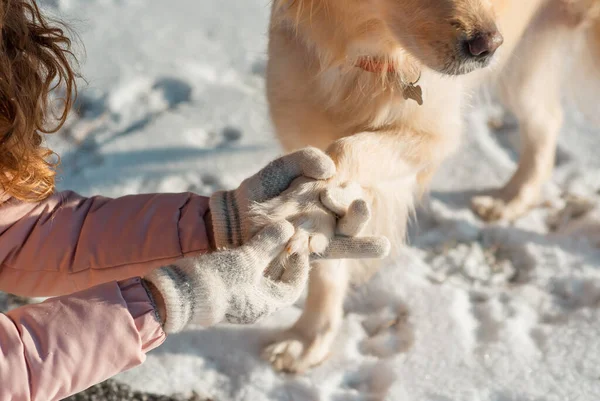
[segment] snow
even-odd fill
[[[491,131],[486,122],[498,112],[495,104],[482,96],[466,114],[468,127],[461,151],[440,170],[429,198],[418,214],[418,225],[412,226],[410,244],[398,259],[388,263],[369,283],[352,291],[345,304],[346,318],[329,361],[302,376],[278,375],[258,355],[273,333],[293,323],[302,309],[292,306],[254,327],[221,326],[206,330],[194,328],[170,337],[164,345],[149,354],[145,364],[117,377],[134,388],[162,394],[196,392],[221,400],[324,400],[507,401],[596,400],[600,395],[600,212],[600,178],[600,134],[577,113],[571,110],[560,140],[557,168],[552,182],[546,187],[547,207],[536,209],[513,225],[484,225],[467,207],[471,194],[503,183],[515,169],[517,132],[510,119],[501,131]],[[264,75],[269,7],[268,0],[144,0],[47,0],[48,9],[67,20],[81,36],[86,52],[81,71],[89,83],[81,87],[80,110],[64,131],[50,139],[51,146],[63,156],[60,189],[72,189],[86,195],[118,196],[132,193],[193,191],[207,195],[219,188],[231,188],[282,152],[270,127],[264,93]]]

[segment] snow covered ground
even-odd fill
[[[505,401],[598,400],[600,395],[600,208],[594,208],[600,201],[600,130],[588,128],[582,117],[571,112],[562,136],[554,181],[547,188],[548,206],[534,211],[514,225],[483,225],[468,209],[468,198],[476,191],[503,183],[515,168],[515,144],[518,138],[512,121],[501,131],[490,131],[487,122],[495,107],[485,102],[466,113],[469,125],[461,152],[441,170],[411,236],[411,245],[398,260],[391,261],[370,283],[353,291],[346,303],[346,319],[330,360],[305,375],[295,377],[277,374],[257,356],[273,331],[290,325],[300,313],[299,307],[285,310],[256,327],[223,326],[208,330],[194,329],[170,337],[164,345],[150,354],[145,365],[117,377],[134,388],[162,394],[197,392],[217,400],[371,401]],[[266,34],[269,10],[268,0],[46,0],[49,8],[67,20],[80,34],[88,55],[82,60],[82,71],[88,82],[81,90],[79,115],[75,115],[67,129],[50,140],[52,145],[64,158],[59,188],[109,196],[158,191],[193,191],[204,194],[235,185],[281,152],[269,126],[264,90]]]

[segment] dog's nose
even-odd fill
[[[465,44],[469,54],[473,57],[477,58],[481,58],[493,55],[496,50],[501,46],[504,40],[503,36],[497,31],[492,32],[478,33],[472,38],[467,40]]]

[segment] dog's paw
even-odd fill
[[[502,197],[486,196],[477,196],[472,199],[471,206],[473,210],[482,220],[490,222],[499,221],[513,221],[524,215],[528,210],[535,206],[535,203],[527,201],[521,197],[514,197],[508,200],[504,200]]]
[[[309,367],[304,365],[304,362],[301,357],[305,350],[305,344],[300,340],[291,338],[274,343],[268,346],[263,350],[262,357],[263,359],[271,364],[276,371],[290,373],[302,373]]]
[[[290,329],[282,334],[279,340],[267,346],[263,351],[262,358],[271,364],[276,371],[295,374],[300,374],[313,367],[322,363],[329,355],[335,332],[323,333],[310,339],[299,335],[294,329]]]

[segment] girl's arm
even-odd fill
[[[264,277],[264,271],[274,263],[281,262],[280,255],[295,231],[291,223],[283,221],[262,230],[242,247],[181,260],[170,266],[155,270],[144,280],[138,278],[103,284],[75,294],[51,299],[41,304],[22,307],[0,316],[0,400],[27,401],[36,400],[45,401],[58,400],[144,362],[146,352],[164,342],[165,334],[181,331],[191,320],[208,327],[225,320],[234,323],[254,323],[263,316],[295,303],[305,287],[310,268],[308,252],[291,256],[280,279]]]
[[[280,195],[297,178],[302,176],[319,180],[331,178],[335,173],[335,164],[324,152],[312,148],[306,148],[274,160],[254,175],[243,181],[238,190],[216,193],[212,198],[209,214],[209,199],[188,193],[140,195],[111,199],[101,197],[85,198],[71,192],[58,193],[39,203],[27,203],[9,199],[0,205],[0,290],[26,296],[56,296],[91,287],[97,284],[145,275],[155,268],[169,264],[182,257],[205,253],[215,246],[213,238],[223,238],[228,240],[225,245],[240,245],[249,238],[250,206],[256,202],[262,202]],[[214,237],[207,221],[216,223]]]
[[[113,199],[101,197],[84,198],[73,192],[60,192],[40,203],[27,203],[10,199],[0,205],[0,290],[24,296],[50,296],[63,295],[104,283],[145,275],[153,269],[170,263],[183,257],[207,252],[210,248],[205,221],[210,221],[208,214],[208,198],[189,193],[136,195]]]
[[[51,299],[40,304],[22,307],[0,316],[0,400],[29,401],[34,400],[45,401],[62,399],[142,363],[145,359],[145,353],[161,344],[166,337],[157,318],[154,307],[140,278],[118,282],[107,283],[70,295]]]

